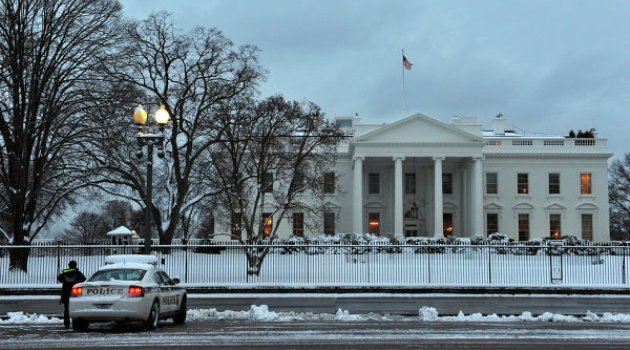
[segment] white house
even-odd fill
[[[339,147],[338,160],[334,171],[321,174],[328,181],[340,181],[325,197],[320,216],[315,219],[315,228],[304,224],[304,214],[293,213],[277,227],[279,238],[286,238],[292,235],[316,236],[325,233],[370,233],[381,235],[444,237],[471,237],[501,232],[516,240],[523,240],[570,235],[598,242],[609,241],[608,180],[608,159],[612,156],[607,147],[607,140],[596,138],[567,138],[563,136],[528,136],[506,129],[505,119],[500,115],[492,120],[492,130],[483,130],[476,118],[456,117],[446,123],[419,113],[390,124],[362,124],[357,117],[337,117],[337,124],[350,136],[347,142]]]

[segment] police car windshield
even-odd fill
[[[141,280],[146,272],[146,270],[140,269],[114,269],[110,270],[102,270],[98,271],[91,276],[88,280],[89,282],[110,281],[116,280],[123,281],[137,281]]]

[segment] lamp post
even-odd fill
[[[157,144],[158,150],[158,157],[164,158],[164,136],[163,131],[170,118],[169,114],[166,110],[163,104],[155,113],[153,122],[157,124],[159,131],[147,124],[147,113],[141,104],[135,109],[133,118],[138,128],[138,132],[136,136],[138,147],[136,155],[140,160],[143,156],[143,147],[147,145],[147,169],[146,192],[145,215],[144,242],[144,254],[150,254],[151,250],[151,236],[152,216],[151,212],[152,204],[152,173],[153,151],[153,146]]]

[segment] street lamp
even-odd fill
[[[138,105],[134,112],[133,118],[138,128],[138,132],[136,135],[138,146],[138,150],[136,154],[139,160],[143,157],[143,147],[147,145],[147,169],[146,192],[145,217],[144,244],[144,254],[150,254],[151,248],[151,236],[152,216],[151,212],[152,202],[152,173],[153,151],[153,146],[157,144],[158,150],[157,157],[164,158],[164,136],[163,131],[170,118],[169,114],[166,110],[163,104],[155,113],[153,122],[157,125],[159,130],[155,130],[151,125],[147,125],[147,114],[142,105]]]

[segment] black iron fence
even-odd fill
[[[497,245],[441,244],[419,241],[412,244],[383,244],[375,241],[362,244],[275,244],[247,245],[215,243],[211,244],[176,244],[167,246],[153,245],[154,253],[170,276],[179,276],[185,285],[221,287],[242,286],[400,286],[540,286],[558,284],[573,286],[611,286],[622,287],[630,285],[627,266],[630,247],[622,246],[585,245],[575,246],[552,242],[545,244],[501,244]],[[0,287],[48,287],[58,285],[55,278],[70,260],[76,260],[81,270],[88,276],[104,264],[106,256],[116,254],[139,254],[142,250],[142,245],[72,245],[57,243],[23,246],[0,245]],[[10,268],[10,250],[29,249],[27,269]],[[262,255],[268,250],[260,269],[256,274],[248,274],[248,262]]]

